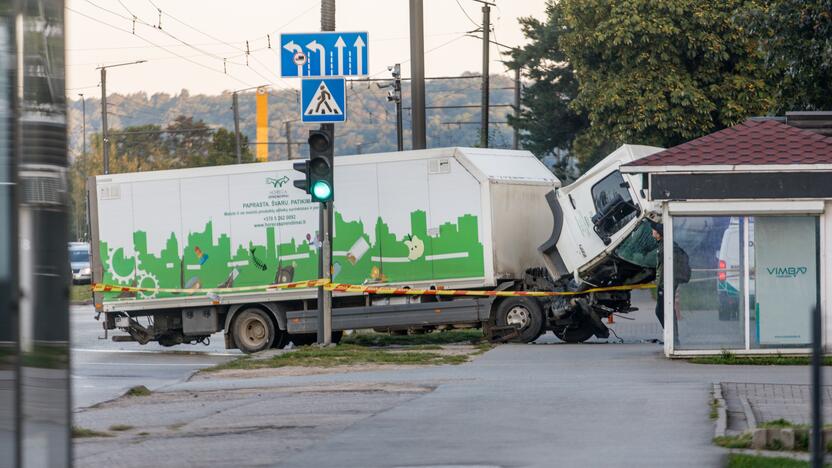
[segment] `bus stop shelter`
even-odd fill
[[[787,118],[753,119],[621,166],[623,172],[643,174],[646,189],[644,195],[661,205],[664,229],[665,354],[673,358],[731,351],[736,354],[805,354],[810,352],[812,311],[819,306],[822,314],[824,352],[830,352],[832,329],[828,315],[832,279],[829,256],[832,251],[832,140],[824,126],[832,122],[832,113],[787,114]],[[687,254],[691,271],[689,282],[679,284],[679,273],[674,271],[674,255],[681,256],[679,248]]]

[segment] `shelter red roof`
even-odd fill
[[[800,129],[774,120],[749,120],[743,123],[696,139],[629,163],[624,166],[691,166],[714,165],[781,165],[804,164],[832,164],[832,138],[807,130]]]

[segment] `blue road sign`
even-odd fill
[[[314,33],[299,33],[281,34],[281,77],[364,76],[368,76],[368,32],[316,32]]]
[[[344,122],[346,118],[346,87],[344,78],[315,78],[301,80],[301,106],[300,110],[302,122],[307,123],[313,122],[324,123]]]

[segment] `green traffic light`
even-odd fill
[[[322,180],[317,180],[319,181],[315,181],[312,187],[312,195],[315,200],[320,201],[327,201],[331,198],[332,194],[332,189],[327,182]]]

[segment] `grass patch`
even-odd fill
[[[70,289],[70,302],[87,302],[92,300],[92,294],[91,285],[72,285]]]
[[[811,358],[807,356],[769,355],[770,356],[738,356],[728,351],[724,351],[718,356],[702,356],[689,359],[689,363],[698,364],[721,365],[796,365],[808,366],[811,362]],[[823,360],[823,366],[832,366],[832,356],[826,356]]]
[[[125,393],[125,396],[132,397],[142,397],[151,395],[151,391],[146,387],[142,385],[138,385],[131,388]]]
[[[116,424],[109,427],[109,430],[119,432],[131,430],[135,427],[131,425],[121,424]]]
[[[150,435],[150,433],[145,431],[141,432],[140,432],[136,435],[141,436],[146,436]]]
[[[710,404],[710,408],[709,417],[712,421],[717,419],[719,414],[718,412],[719,404],[717,399],[716,398],[712,398]]]
[[[811,466],[810,462],[781,457],[769,457],[757,455],[739,454],[730,454],[728,460],[727,468],[807,468]],[[828,462],[824,467],[832,467]]]
[[[468,357],[464,355],[444,355],[437,353],[422,351],[399,351],[393,352],[381,349],[364,347],[351,344],[342,344],[334,347],[303,346],[294,351],[277,355],[267,359],[256,359],[246,356],[209,368],[204,371],[216,371],[228,369],[248,369],[275,368],[293,366],[316,367],[330,367],[365,364],[414,365],[434,365],[457,364],[467,362]]]
[[[113,435],[109,433],[94,430],[77,426],[72,426],[71,434],[72,438],[80,438],[103,437],[113,437]]]
[[[752,437],[751,433],[744,433],[739,435],[730,435],[715,437],[712,441],[717,445],[725,448],[738,449],[750,448]]]
[[[460,330],[438,331],[429,333],[410,335],[392,335],[381,333],[355,333],[343,337],[341,343],[363,346],[419,345],[437,345],[457,343],[471,343],[483,341],[484,336],[481,330],[477,329],[471,329],[469,330]]]

